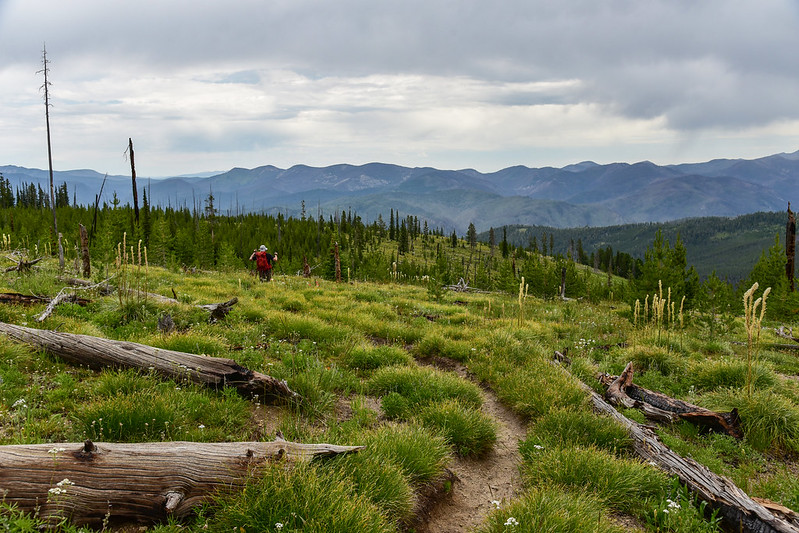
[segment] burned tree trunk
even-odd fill
[[[357,451],[363,447],[296,443],[283,440],[270,442],[195,443],[191,442],[161,442],[130,444],[96,443],[89,441],[82,443],[19,445],[0,446],[0,481],[5,503],[15,505],[21,510],[29,513],[38,512],[40,517],[55,522],[65,518],[77,525],[101,526],[105,523],[122,524],[134,522],[151,524],[163,521],[172,516],[178,518],[188,515],[199,505],[210,500],[216,491],[242,486],[251,472],[269,461],[306,461],[318,456],[328,456]]]
[[[672,422],[678,419],[683,419],[695,424],[715,431],[724,433],[738,439],[744,438],[740,426],[740,419],[736,409],[728,413],[715,412],[638,386],[632,383],[633,373],[632,362],[628,364],[620,376],[616,377],[604,374],[599,376],[599,380],[608,387],[606,394],[609,401],[614,405],[640,409],[648,418],[663,422]]]
[[[82,262],[82,275],[86,278],[90,278],[91,274],[88,233],[84,225],[80,223],[79,228],[79,233]]]
[[[786,227],[786,256],[787,260],[786,265],[786,274],[789,282],[790,292],[794,291],[795,250],[796,236],[796,222],[794,213],[791,210],[789,201],[788,206],[788,219]]]
[[[138,196],[136,180],[136,174],[134,156],[134,149],[133,147],[132,138],[129,138],[129,151],[131,168],[132,184],[133,193],[134,209],[134,214],[135,222],[138,223],[139,221],[139,215]]]
[[[295,398],[297,394],[289,388],[286,382],[240,366],[232,359],[204,356],[153,347],[131,342],[110,340],[91,336],[34,329],[0,322],[0,332],[13,339],[33,345],[74,364],[85,365],[95,369],[110,367],[140,369],[144,371],[152,371],[177,380],[187,380],[194,383],[217,388],[231,386],[247,397],[255,396],[270,400]]]

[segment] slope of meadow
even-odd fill
[[[290,404],[265,405],[229,390],[210,390],[132,370],[90,370],[69,365],[50,355],[10,341],[0,344],[0,444],[78,442],[88,439],[111,442],[272,440],[279,433],[288,440],[365,445],[363,452],[295,468],[267,467],[243,488],[219,494],[188,521],[149,525],[151,531],[551,531],[715,531],[715,521],[671,478],[635,457],[624,429],[593,414],[577,378],[602,393],[596,372],[618,373],[633,360],[637,384],[715,410],[740,410],[745,439],[700,432],[686,421],[657,429],[665,443],[733,480],[747,492],[799,510],[799,360],[794,351],[775,349],[770,332],[764,330],[749,366],[743,326],[731,317],[710,330],[693,325],[690,314],[653,326],[620,302],[547,301],[504,294],[443,292],[409,284],[338,283],[279,274],[272,283],[260,283],[246,272],[188,272],[137,268],[110,282],[179,298],[180,304],[166,305],[135,293],[123,298],[83,289],[79,294],[92,300],[86,307],[65,303],[40,325],[34,318],[45,306],[0,306],[0,321],[135,342],[192,353],[230,357],[243,366],[286,380],[302,399]],[[5,273],[2,291],[54,296],[63,286],[50,263],[31,274]],[[5,505],[0,512],[0,529],[34,531],[40,520]],[[235,295],[240,301],[223,321],[209,325],[206,312],[191,305],[226,301]],[[556,350],[572,359],[570,374],[551,362]],[[168,313],[176,326],[171,332],[159,331],[158,321]],[[626,415],[644,421],[636,411]]]

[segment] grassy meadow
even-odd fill
[[[456,457],[480,460],[496,445],[497,422],[481,411],[485,386],[528,424],[528,434],[520,445],[522,486],[512,501],[495,501],[479,532],[529,532],[718,531],[717,519],[673,479],[635,457],[624,429],[593,413],[578,380],[603,393],[597,372],[619,374],[630,360],[636,369],[635,384],[715,410],[740,410],[745,439],[700,432],[687,421],[657,428],[667,445],[730,478],[747,493],[799,510],[799,352],[772,348],[779,340],[764,328],[750,347],[742,316],[728,317],[723,335],[698,326],[690,313],[661,320],[638,314],[620,301],[543,300],[521,294],[451,292],[405,283],[336,282],[278,274],[272,283],[262,283],[245,271],[188,273],[151,267],[134,269],[110,281],[177,298],[180,304],[166,305],[145,296],[103,296],[95,290],[76,291],[92,301],[86,307],[63,303],[40,325],[34,318],[45,306],[0,305],[0,322],[131,341],[180,351],[233,358],[241,365],[287,381],[302,398],[290,404],[266,405],[228,389],[210,390],[186,382],[166,380],[143,371],[111,369],[96,371],[67,364],[50,355],[13,342],[0,343],[0,444],[79,442],[88,439],[107,442],[272,440],[281,433],[286,440],[364,445],[359,453],[292,467],[268,466],[241,489],[218,494],[188,520],[152,525],[148,531],[258,531],[362,532],[414,531],[422,526],[414,519],[434,488],[440,498],[453,488],[445,473]],[[5,273],[1,291],[54,296],[64,287],[50,259],[31,274]],[[0,531],[38,531],[42,521],[4,504],[0,510]],[[222,302],[236,296],[239,301],[225,320],[209,325],[207,312],[192,305]],[[466,365],[471,380],[430,363],[451,360]],[[573,361],[567,371],[552,362],[555,350],[566,354]],[[158,330],[158,320],[169,313],[176,328],[167,334]],[[626,416],[644,422],[641,413],[626,410]],[[78,531],[66,521],[60,529]]]

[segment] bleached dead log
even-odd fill
[[[0,322],[0,332],[11,338],[40,348],[71,363],[98,369],[111,367],[122,368],[133,368],[157,373],[178,380],[184,380],[216,388],[231,386],[247,397],[254,396],[270,400],[294,398],[298,395],[289,388],[285,381],[242,367],[231,359],[198,355],[153,347],[131,342],[110,340],[92,336],[35,329]]]
[[[620,423],[627,431],[632,441],[633,449],[638,456],[671,475],[676,475],[685,486],[700,499],[708,503],[710,507],[719,511],[719,515],[731,531],[751,533],[799,533],[799,525],[793,521],[755,501],[729,479],[719,475],[690,458],[683,457],[673,451],[660,441],[654,431],[626,417],[587,385],[578,379],[577,383],[588,393],[595,411],[608,416]]]
[[[79,298],[74,294],[61,291],[55,298],[50,300],[45,310],[34,319],[38,322],[42,322],[52,313],[56,306],[66,302],[77,303],[82,306],[88,305],[89,301],[85,299]]]
[[[320,456],[328,456],[358,451],[363,447],[325,444],[307,444],[278,440],[271,442],[200,443],[190,442],[160,442],[128,444],[85,442],[79,443],[19,445],[0,446],[0,490],[4,495],[3,501],[29,513],[38,512],[40,517],[55,522],[64,518],[76,525],[98,526],[136,523],[151,524],[164,521],[170,516],[180,518],[189,514],[199,505],[208,501],[215,492],[242,486],[247,477],[268,461],[307,461]]]

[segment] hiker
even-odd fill
[[[273,254],[268,253],[266,245],[261,245],[259,250],[254,250],[249,259],[251,261],[255,260],[260,281],[271,281],[273,264],[277,259],[277,253]]]

